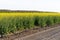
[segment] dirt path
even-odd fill
[[[31,35],[25,36],[27,37],[17,38],[13,40],[60,40],[60,26],[53,28],[46,30],[45,30],[41,32],[36,33]]]

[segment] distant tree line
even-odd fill
[[[21,10],[0,10],[0,13],[55,13],[57,12],[53,12],[41,11],[33,11]]]

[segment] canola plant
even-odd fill
[[[44,27],[56,24],[60,23],[60,14],[58,13],[0,13],[0,35],[2,36],[3,35],[7,35],[8,34],[18,32],[16,31],[21,31],[26,29],[30,29],[36,27],[36,26],[44,28],[42,27]]]

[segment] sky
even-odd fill
[[[31,10],[44,11],[53,11],[60,12],[60,0],[0,0],[0,9],[4,9],[17,10]]]

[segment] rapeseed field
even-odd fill
[[[11,33],[15,33],[15,32],[23,30],[28,29],[34,28],[35,26],[42,27],[42,28],[48,26],[60,23],[60,14],[58,13],[0,13],[0,35],[3,36],[1,35],[6,35]]]

